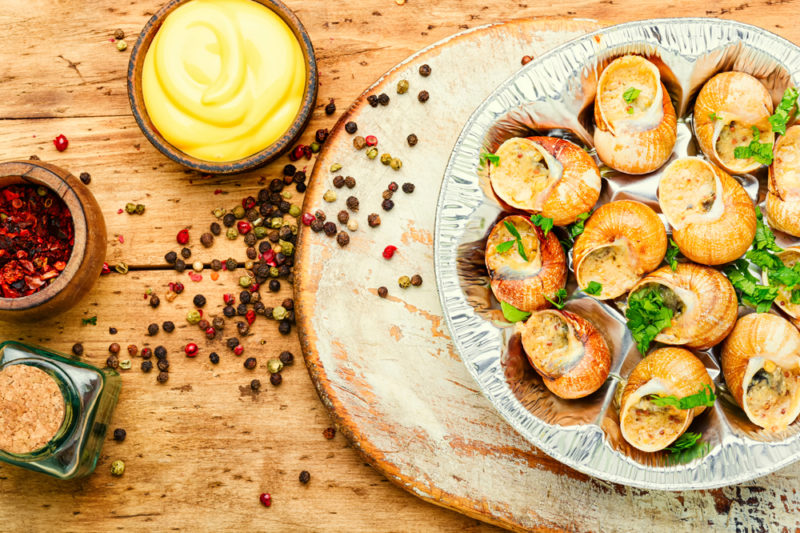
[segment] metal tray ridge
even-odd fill
[[[629,198],[646,203],[660,213],[655,191],[662,171],[675,157],[703,156],[694,139],[691,112],[694,99],[705,82],[718,72],[734,70],[753,74],[768,88],[776,106],[786,87],[797,84],[796,74],[800,72],[800,48],[761,28],[729,20],[691,18],[638,21],[598,30],[556,48],[530,62],[502,84],[475,110],[462,130],[447,165],[437,205],[434,250],[436,279],[445,319],[462,360],[494,408],[527,440],[567,466],[605,480],[641,488],[669,490],[707,489],[743,482],[769,473],[800,459],[800,421],[776,435],[752,424],[727,392],[721,375],[718,348],[696,353],[705,363],[719,390],[719,401],[691,424],[691,431],[700,431],[712,447],[707,455],[687,464],[668,464],[663,453],[648,454],[631,447],[620,435],[615,393],[641,357],[626,326],[620,301],[605,303],[579,293],[572,296],[565,308],[589,319],[602,332],[612,352],[611,376],[599,390],[582,400],[562,400],[548,391],[527,361],[513,327],[505,322],[491,291],[484,263],[485,242],[491,227],[505,212],[495,197],[479,158],[484,150],[492,152],[510,137],[538,134],[565,137],[587,148],[600,166],[603,185],[598,206],[613,200]],[[654,173],[633,178],[603,166],[592,149],[592,106],[599,74],[612,59],[630,52],[659,58],[663,64],[662,77],[679,116],[677,141],[670,160]],[[756,204],[766,195],[766,170],[736,177]],[[797,245],[800,240],[777,233],[780,245]],[[575,291],[570,252],[568,293]],[[751,311],[740,307],[740,314]]]

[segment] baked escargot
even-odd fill
[[[705,407],[695,407],[691,409],[680,409],[673,405],[660,405],[656,398],[667,396],[673,396],[679,399],[703,391],[707,387],[714,391],[713,382],[704,365],[695,355],[686,349],[671,347],[666,347],[654,351],[636,365],[630,375],[622,393],[620,405],[620,427],[623,438],[634,447],[645,452],[654,452],[664,449],[681,436],[688,428],[696,416],[703,412]]]
[[[494,226],[488,237],[485,253],[485,261],[491,283],[491,289],[498,300],[506,302],[523,311],[533,311],[550,306],[546,298],[554,299],[558,290],[565,287],[567,272],[566,260],[562,246],[554,233],[550,232],[545,236],[541,228],[533,224],[528,217],[513,215],[504,218]]]
[[[620,200],[603,205],[586,221],[584,231],[576,240],[573,251],[573,260],[578,286],[585,290],[592,281],[602,284],[602,291],[595,296],[600,299],[613,299],[625,293],[645,274],[657,268],[665,256],[667,245],[666,231],[657,214],[649,207],[639,202]]]
[[[594,142],[599,158],[610,167],[629,174],[643,174],[655,170],[664,164],[670,156],[676,141],[677,123],[676,114],[668,93],[662,82],[659,70],[654,63],[640,56],[626,55],[611,62],[603,71],[599,78],[594,108],[595,133]]]
[[[794,422],[800,412],[800,332],[787,320],[776,315],[765,313],[753,313],[740,318],[723,346],[721,362],[723,374],[728,388],[751,422],[770,431],[779,431]]]
[[[540,374],[546,387],[558,397],[569,399],[585,397],[600,388],[609,375],[611,361],[610,350],[604,339],[591,322],[573,313],[562,310],[549,309],[533,313],[518,329],[521,334],[521,341],[528,359],[536,372]]]
[[[592,157],[578,146],[566,140],[550,137],[531,137],[527,138],[513,138],[506,141],[494,152],[498,163],[489,166],[490,179],[493,190],[502,201],[512,208],[541,215],[553,219],[555,225],[565,225],[575,222],[580,214],[590,211],[599,198],[601,186],[600,173]]]
[[[792,321],[796,326],[800,327],[800,303],[792,303],[792,288],[779,284],[778,295],[775,300],[775,304],[789,316]],[[800,260],[800,247],[789,247],[776,254],[777,256],[786,267],[793,268]],[[769,282],[768,277],[768,272],[762,271],[762,281],[766,284]]]
[[[800,238],[800,125],[796,125],[787,129],[786,134],[780,137],[775,144],[773,162],[769,169],[768,192],[766,200],[766,215],[770,225],[774,228]]]
[[[737,181],[719,168],[704,160],[697,158],[681,158],[670,163],[664,171],[659,183],[658,196],[660,207],[673,229],[672,237],[680,250],[690,260],[707,265],[720,265],[741,257],[751,245],[756,231],[756,215],[754,205],[744,189]]]
[[[738,303],[735,291],[729,280],[720,272],[712,268],[689,263],[679,263],[674,271],[667,265],[646,276],[631,291],[631,296],[640,290],[658,290],[662,300],[673,312],[672,324],[660,332],[655,338],[657,342],[702,350],[712,347],[719,343],[730,333],[736,321],[738,309]]]
[[[747,148],[754,139],[759,143],[772,145],[775,138],[768,120],[774,110],[771,97],[764,85],[751,75],[741,72],[730,71],[717,74],[704,84],[698,95],[695,103],[693,117],[696,137],[702,151],[711,161],[729,173],[736,174],[751,172],[760,167],[761,163],[752,157],[736,157],[736,148]]]

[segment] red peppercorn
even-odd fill
[[[63,134],[59,134],[53,141],[55,147],[60,153],[66,150],[69,144],[68,140]]]
[[[304,156],[304,154],[303,145],[297,145],[292,151],[289,155],[289,159],[294,162],[298,160]]]
[[[190,343],[185,346],[185,353],[187,357],[193,357],[197,356],[199,350],[198,346],[194,343]]]
[[[301,220],[304,225],[308,226],[312,225],[311,224],[315,219],[314,215],[310,213],[304,213]]]
[[[250,222],[245,220],[240,220],[237,224],[237,228],[240,234],[244,234],[243,235],[248,233],[252,230],[252,226]]]
[[[378,143],[378,141],[376,137],[372,135],[368,135],[365,139],[366,145],[372,147],[372,146],[376,146]]]
[[[399,186],[398,185],[396,182],[391,182],[388,187],[388,190],[394,192],[396,192],[397,191]]]
[[[385,247],[385,248],[382,255],[387,260],[392,258],[394,254],[397,249],[397,247],[392,245],[389,245]]]
[[[262,255],[262,260],[270,266],[276,268],[277,264],[275,260],[275,254],[274,250],[270,249],[263,254]]]
[[[260,502],[266,507],[270,507],[272,502],[270,493],[262,493],[259,498]]]
[[[250,196],[245,198],[242,201],[242,206],[247,210],[252,209],[256,204],[256,200],[254,197]]]
[[[253,283],[249,289],[250,293],[257,292],[260,286],[261,285],[257,283]]]
[[[309,145],[305,145],[304,147],[303,145],[303,153],[304,157],[308,160],[310,160],[313,155],[313,151]]]
[[[189,233],[188,229],[183,229],[178,232],[177,239],[176,237],[178,243],[182,245],[184,245],[188,243],[189,239]]]
[[[106,262],[104,262],[102,267],[101,274],[110,274],[111,270],[109,264]]]
[[[252,325],[255,320],[256,316],[255,310],[251,309],[249,310],[248,310],[245,316],[245,318],[248,324]]]
[[[213,327],[207,327],[205,331],[206,335],[208,339],[213,339],[216,335],[216,329]]]
[[[223,300],[226,305],[233,305],[235,302],[235,296],[232,294],[228,293],[223,295]]]
[[[180,282],[176,282],[172,290],[177,294],[183,293],[184,289],[184,285]]]
[[[234,354],[238,356],[243,354],[244,348],[241,344],[238,344],[234,349]]]

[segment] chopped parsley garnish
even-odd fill
[[[500,156],[485,151],[480,154],[480,165],[482,169],[485,166],[487,162],[491,165],[498,167],[500,163]]]
[[[785,90],[781,101],[773,114],[769,119],[773,132],[780,134],[785,134],[787,124],[793,117],[797,111],[798,90],[794,87],[790,87]]]
[[[520,233],[515,226],[507,220],[503,222],[505,227],[514,238],[514,240],[506,241],[497,246],[498,253],[502,253],[508,250],[516,243],[517,250],[522,259],[527,262],[528,258],[525,252]],[[507,245],[509,246],[502,250],[500,248]],[[508,245],[510,241],[511,245]]]
[[[515,239],[513,239],[504,242],[496,246],[496,251],[501,254],[506,252],[510,250],[514,245],[515,243]]]
[[[714,112],[708,114],[709,119],[710,119],[713,121],[719,120],[721,118]]]
[[[676,271],[678,263],[677,260],[677,256],[679,253],[679,249],[673,239],[669,239],[669,243],[665,258],[668,263],[673,271]]]
[[[555,307],[562,310],[565,305],[565,301],[567,297],[567,293],[565,289],[562,288],[557,291],[555,295],[555,300],[545,297],[547,301],[551,303]]]
[[[761,164],[768,165],[772,164],[773,154],[773,148],[771,143],[759,143],[760,131],[756,126],[752,126],[753,138],[748,146],[737,146],[734,150],[734,157],[738,159],[747,159],[752,158]]]
[[[641,91],[635,87],[627,88],[623,94],[623,99],[629,104],[635,102],[638,97]]]
[[[664,306],[663,298],[658,290],[653,288],[644,288],[631,293],[628,299],[628,306],[626,310],[627,325],[637,345],[638,350],[642,355],[646,355],[651,343],[660,332],[671,325],[673,316],[673,310]]]
[[[699,392],[679,399],[674,396],[656,396],[651,398],[650,401],[657,406],[672,406],[678,409],[683,410],[693,409],[697,407],[712,407],[716,399],[713,389],[709,385],[705,385]]]
[[[682,435],[665,450],[668,452],[667,461],[670,464],[685,464],[704,456],[710,451],[710,446],[707,442],[700,440],[703,434],[699,433],[686,432]]]
[[[575,239],[582,234],[585,228],[585,221],[591,216],[591,211],[578,215],[576,222],[572,224],[569,228],[569,232],[571,237]]]
[[[780,252],[784,250],[778,246],[775,241],[775,235],[767,225],[763,221],[763,216],[761,212],[760,207],[756,206],[757,227],[753,245],[756,250],[769,250],[775,252]]]
[[[96,325],[97,323],[97,316],[92,316],[94,317],[86,318],[82,318],[81,321],[82,325]]]
[[[531,220],[533,224],[539,227],[543,230],[545,237],[551,231],[554,225],[553,219],[545,217],[539,214],[535,214],[531,216]]]
[[[768,312],[778,294],[778,288],[772,286],[760,284],[758,279],[749,271],[747,260],[739,259],[725,270],[725,274],[728,278],[739,296],[740,301],[744,304],[754,308],[760,313]]]
[[[585,293],[591,295],[599,295],[602,291],[602,284],[596,281],[590,281],[586,288],[584,290]]]
[[[522,321],[528,318],[532,314],[529,312],[521,311],[512,305],[505,302],[501,301],[501,308],[504,316],[507,321],[513,323],[517,322]]]

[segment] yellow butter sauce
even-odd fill
[[[302,104],[306,73],[304,57],[299,43],[289,27],[275,12],[252,0],[191,0],[168,14],[146,53],[142,77],[143,96],[147,112],[155,127],[168,142],[185,153],[199,159],[220,162],[242,159],[262,150],[278,139],[292,124]]]

